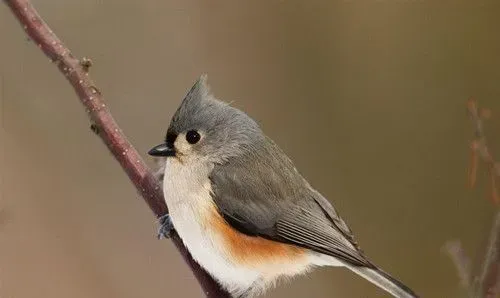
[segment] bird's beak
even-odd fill
[[[153,147],[151,150],[149,150],[148,154],[152,156],[158,156],[169,157],[177,155],[174,148],[169,146],[165,143]]]

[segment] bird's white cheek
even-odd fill
[[[174,144],[175,149],[179,154],[180,156],[185,155],[189,155],[192,151],[192,145],[187,142],[185,138],[185,134],[180,134],[177,138]]]
[[[175,149],[178,154],[177,155],[180,160],[185,163],[191,161],[196,162],[196,160],[199,160],[204,158],[202,157],[198,151],[194,149],[194,146],[199,146],[199,144],[195,144],[195,145],[189,143],[186,139],[186,137],[184,133],[183,134],[179,134],[179,135],[174,143],[174,145]],[[203,135],[201,135],[201,138],[199,142],[203,141]]]

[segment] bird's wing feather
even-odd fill
[[[225,163],[215,166],[210,176],[214,201],[223,217],[236,229],[248,235],[264,237],[268,239],[304,247],[316,252],[332,256],[349,265],[372,267],[371,263],[364,257],[354,241],[351,231],[340,217],[331,204],[309,185],[295,169],[292,163],[280,149],[269,139],[258,148],[242,156],[229,160]]]

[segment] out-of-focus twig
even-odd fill
[[[470,260],[466,255],[461,244],[459,240],[451,241],[447,242],[443,248],[443,249],[449,256],[454,264],[455,264],[459,279],[461,284],[464,288],[469,288],[471,279],[470,276],[471,271],[470,266]]]
[[[445,249],[456,266],[461,282],[467,288],[469,295],[473,298],[496,298],[500,293],[500,210],[496,216],[492,225],[484,256],[477,276],[472,276],[470,263],[461,246],[460,242],[457,241],[446,244]],[[498,192],[496,185],[496,181],[500,175],[500,166],[495,160],[487,142],[486,136],[484,131],[483,120],[490,117],[491,111],[478,108],[477,101],[470,98],[467,104],[468,113],[473,125],[475,137],[470,146],[471,154],[468,176],[469,187],[475,187],[478,165],[480,161],[487,165],[490,178],[491,195],[491,199],[494,204],[500,203]]]
[[[29,37],[59,69],[75,90],[81,102],[86,108],[92,122],[92,129],[101,138],[128,176],[157,217],[167,213],[167,207],[164,202],[162,190],[157,179],[146,165],[137,151],[129,142],[111,115],[98,89],[90,78],[88,71],[92,64],[88,58],[79,59],[75,58],[70,51],[54,33],[39,15],[32,5],[29,0],[3,0],[14,14]],[[189,253],[176,233],[172,233],[172,240],[190,267],[205,293],[208,297],[221,298],[230,296],[191,258]]]
[[[478,276],[473,279],[473,289],[474,297],[482,297],[495,298],[500,292],[499,284],[500,280],[500,211],[496,216],[492,227],[486,249],[486,252]]]
[[[471,155],[468,178],[470,188],[471,187],[475,187],[479,158],[488,168],[490,177],[491,195],[492,201],[496,204],[500,203],[500,199],[498,195],[498,191],[496,185],[496,181],[500,175],[500,164],[496,162],[488,146],[484,129],[484,120],[490,117],[491,111],[484,109],[479,109],[476,100],[471,98],[468,101],[467,107],[469,116],[473,124],[475,137],[470,146]]]

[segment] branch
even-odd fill
[[[168,212],[158,180],[146,165],[137,151],[129,142],[111,115],[98,89],[87,73],[92,61],[85,59],[80,60],[74,57],[70,51],[42,19],[32,5],[29,0],[4,0],[23,27],[26,33],[38,46],[56,65],[72,86],[77,94],[81,102],[86,108],[92,122],[92,129],[102,140],[119,163],[155,215],[158,217]],[[171,239],[191,269],[207,297],[231,297],[228,293],[222,290],[218,284],[194,261],[176,233],[172,233]]]

